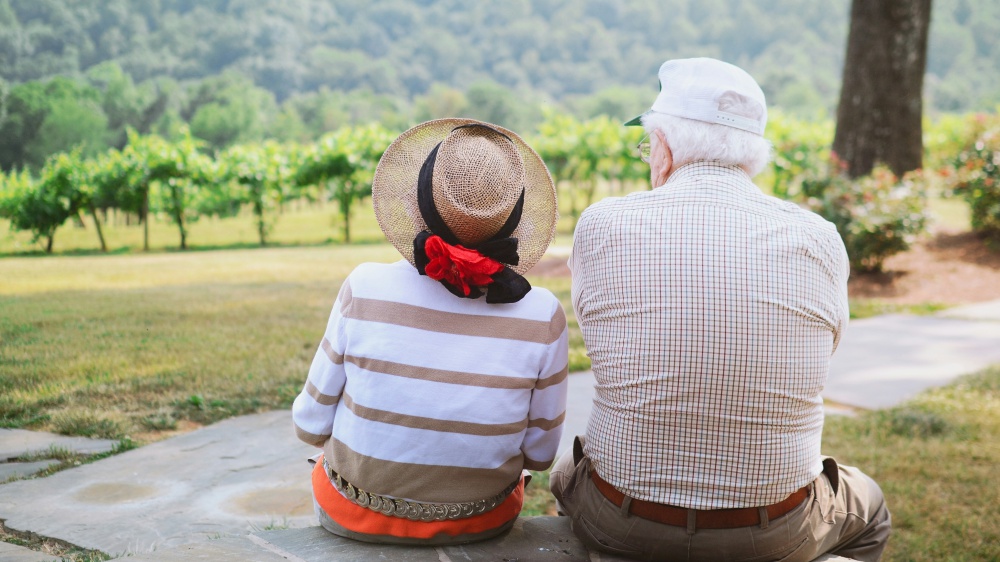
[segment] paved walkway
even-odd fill
[[[278,560],[329,559],[330,548],[339,548],[339,560],[365,559],[378,553],[354,543],[343,544],[317,531],[310,498],[307,457],[314,451],[294,438],[289,411],[278,411],[227,420],[199,430],[43,478],[0,484],[0,518],[8,529],[31,532],[116,556],[142,554],[137,560],[237,559]],[[920,317],[893,315],[852,322],[835,356],[824,397],[842,406],[880,408],[898,404],[923,390],[1000,361],[1000,305],[1000,301]],[[113,443],[16,430],[0,430],[0,467],[11,474],[43,468],[52,446],[91,452],[108,450]],[[528,544],[540,555],[520,560],[545,560],[542,550],[559,547],[569,553],[580,547],[577,543],[560,544],[548,525],[564,524],[552,518],[540,518],[511,535],[504,552],[517,553]],[[576,373],[570,376],[570,401],[562,450],[567,450],[572,436],[584,431],[593,396],[591,373]],[[0,542],[0,560],[49,560],[53,558]],[[487,555],[468,547],[459,551],[441,549],[433,560],[487,559]],[[30,453],[38,468],[8,461]],[[590,554],[585,560],[613,560]],[[395,560],[424,560],[414,556]]]

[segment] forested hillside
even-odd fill
[[[745,65],[763,82],[777,105],[829,107],[836,99],[850,1],[815,2],[810,0],[508,0],[501,2],[472,2],[461,0],[57,0],[1,0],[0,5],[0,76],[14,83],[61,74],[79,74],[104,61],[114,60],[138,82],[167,75],[178,80],[208,77],[232,68],[253,78],[254,83],[274,93],[280,101],[297,92],[313,91],[323,86],[340,91],[366,87],[377,93],[414,98],[438,83],[464,90],[476,80],[490,79],[517,91],[537,91],[557,99],[596,92],[614,85],[650,87],[650,74],[664,58],[708,54]],[[944,110],[987,108],[1000,101],[1000,4],[996,0],[934,0],[928,82],[931,106]]]
[[[82,144],[84,152],[124,144],[126,128],[172,135],[184,124],[215,148],[265,138],[303,141],[345,124],[374,121],[397,128],[420,119],[459,114],[491,120],[519,129],[532,128],[546,106],[587,118],[601,113],[623,118],[651,102],[657,66],[666,58],[709,55],[742,65],[759,78],[772,106],[801,117],[828,117],[835,107],[840,83],[850,1],[770,0],[506,0],[502,2],[439,0],[0,0],[0,168],[36,167],[51,152]],[[1000,2],[993,0],[934,0],[925,100],[928,112],[992,110],[1000,100]]]

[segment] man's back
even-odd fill
[[[715,59],[691,58],[664,61],[657,74],[660,90],[650,109],[624,125],[642,126],[647,136],[636,146],[639,157],[649,165],[653,191],[602,201],[585,211],[576,229],[570,266],[573,272],[573,301],[596,378],[596,401],[582,446],[561,457],[550,472],[550,486],[562,512],[573,518],[573,531],[589,548],[637,559],[699,561],[738,560],[804,562],[828,552],[868,562],[878,561],[891,529],[891,518],[879,486],[860,470],[820,455],[823,415],[821,394],[831,358],[848,319],[846,250],[833,225],[813,214],[761,193],[749,179],[766,167],[772,147],[764,136],[767,114],[764,91],[744,69]]]
[[[846,287],[848,259],[834,227],[816,215],[762,194],[740,168],[699,161],[679,168],[665,185],[653,191],[604,201],[587,210],[578,225],[571,264],[574,270],[574,306],[592,361],[598,389],[584,449],[600,475],[631,498],[700,509],[758,506],[777,502],[814,479],[822,471],[819,454],[823,417],[820,395],[828,370],[829,360],[848,318]]]

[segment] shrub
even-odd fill
[[[991,126],[984,121],[987,129],[980,134],[972,145],[959,153],[955,160],[953,193],[961,196],[969,203],[971,211],[971,224],[974,231],[992,238],[1000,238],[1000,120],[995,119]]]
[[[875,167],[871,175],[852,180],[846,176],[835,156],[831,156],[829,170],[821,171],[803,181],[802,190],[807,208],[822,216],[834,224],[844,241],[853,271],[880,271],[886,257],[908,250],[914,238],[925,230],[927,220],[925,183],[921,171],[912,172],[899,179],[884,166]]]
[[[769,113],[767,132],[767,137],[773,144],[773,157],[770,170],[773,176],[770,180],[772,194],[780,198],[795,200],[801,197],[802,181],[813,173],[816,168],[823,168],[829,157],[831,144],[833,139],[833,121],[829,120],[817,122],[792,118],[777,110]]]

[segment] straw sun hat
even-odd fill
[[[540,260],[554,236],[557,213],[555,187],[542,158],[516,134],[499,126],[469,119],[450,118],[425,122],[406,131],[389,146],[377,165],[372,187],[373,206],[378,223],[391,244],[422,273],[439,280],[457,296],[476,298],[486,293],[488,302],[516,302],[531,288],[521,276]]]

